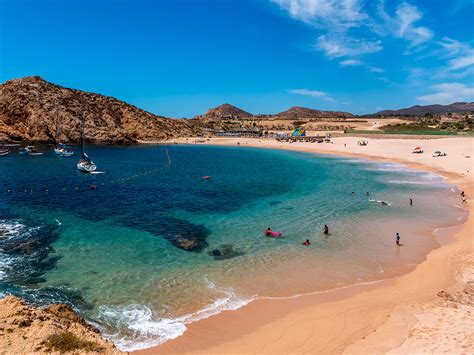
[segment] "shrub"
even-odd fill
[[[103,349],[97,344],[93,342],[83,340],[79,338],[75,335],[70,332],[66,331],[61,333],[57,333],[50,336],[42,343],[47,349],[49,351],[58,351],[62,353],[65,352],[78,350],[91,351],[102,351]]]

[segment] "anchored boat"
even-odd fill
[[[81,159],[78,161],[77,165],[77,169],[82,172],[86,173],[90,173],[94,172],[97,168],[95,164],[89,157],[86,153],[85,150],[85,145],[84,126],[83,107],[82,100],[81,103],[81,113],[80,111],[81,117]]]

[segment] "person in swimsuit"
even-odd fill
[[[326,235],[330,234],[329,233],[329,229],[327,225],[324,225],[323,233]]]
[[[400,241],[400,237],[399,233],[396,233],[396,242],[397,246],[401,246]]]
[[[310,241],[308,240],[310,239],[306,239],[305,242],[301,243],[306,246],[307,246],[311,245]]]

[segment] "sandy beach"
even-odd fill
[[[438,237],[442,247],[434,250],[412,271],[402,276],[369,284],[356,285],[327,292],[284,299],[259,299],[236,311],[227,311],[213,317],[190,324],[184,335],[160,346],[137,352],[142,354],[171,353],[345,353],[351,354],[382,353],[431,353],[435,352],[470,353],[474,352],[473,319],[474,275],[473,232],[472,216],[464,224],[444,230]],[[473,188],[473,158],[474,138],[400,139],[367,139],[369,144],[365,146],[359,146],[357,137],[334,138],[332,143],[286,143],[268,139],[216,138],[208,140],[205,144],[255,147],[292,150],[366,158],[377,160],[403,163],[413,168],[435,172],[444,176],[467,195],[467,203],[463,207],[471,211]],[[412,149],[419,145],[424,149],[424,154],[413,154]],[[446,157],[432,157],[433,152],[439,150],[446,153]],[[181,140],[176,143],[192,143],[194,139]],[[463,202],[459,195],[459,206]]]

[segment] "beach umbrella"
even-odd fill
[[[423,148],[419,147],[415,147],[414,150],[420,150]]]

